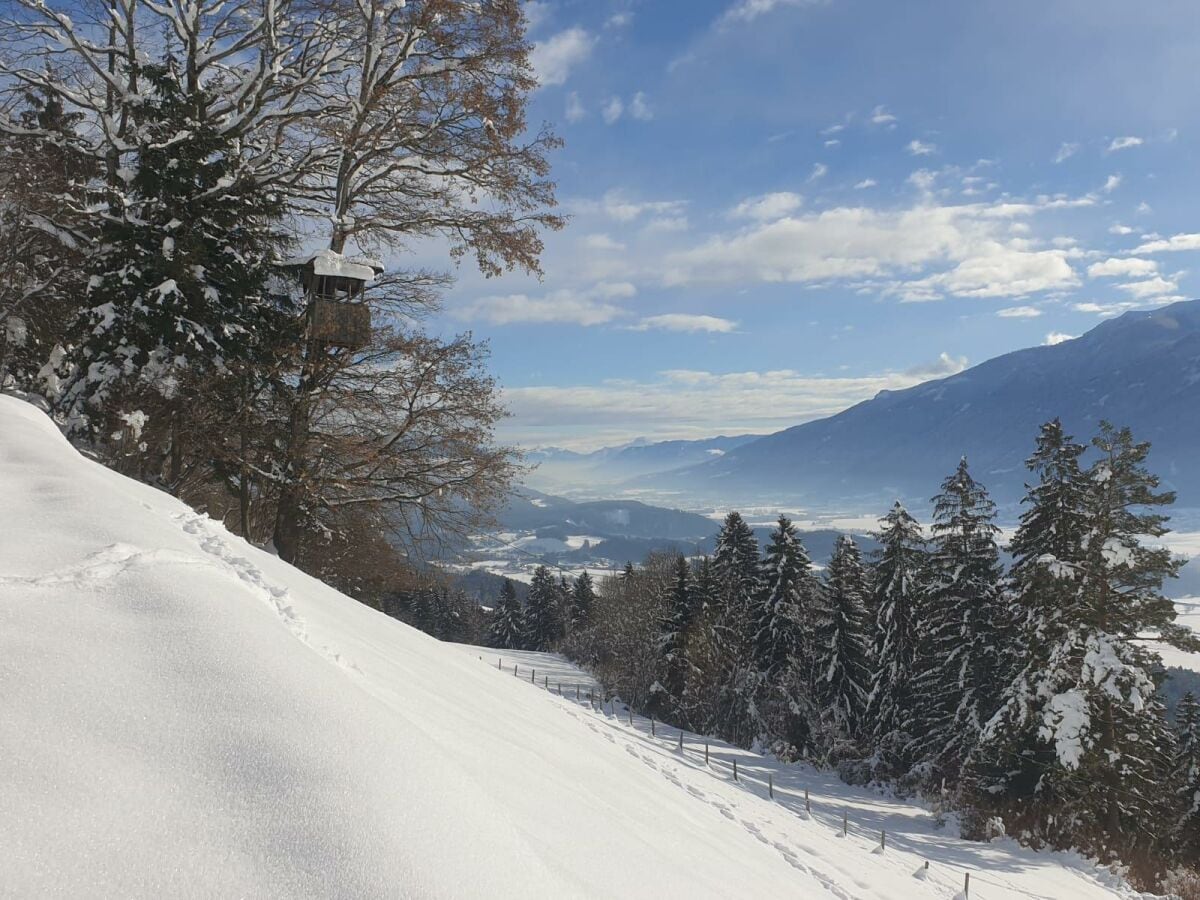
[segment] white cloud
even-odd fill
[[[872,290],[892,293],[911,301],[935,299],[945,295],[991,297],[1014,296],[1073,287],[1080,283],[1068,260],[1079,251],[1071,249],[1037,249],[1028,239],[1007,234],[1010,226],[1048,209],[1088,205],[1090,201],[1046,198],[1033,203],[967,204],[949,207],[923,203],[907,210],[878,210],[861,207],[842,207],[766,222],[736,234],[713,237],[698,246],[666,256],[664,280],[667,284],[711,283],[856,281]]]
[[[1109,277],[1137,277],[1151,275],[1157,273],[1157,265],[1154,261],[1136,258],[1109,258],[1103,261],[1088,266],[1087,275],[1092,278]]]
[[[953,374],[966,365],[966,360],[943,353],[936,361],[901,372],[887,372],[851,377],[820,377],[791,370],[747,371],[720,373],[702,370],[668,370],[653,379],[567,386],[542,386],[505,389],[504,398],[514,415],[504,427],[506,440],[518,440],[524,443],[565,445],[583,441],[615,443],[642,435],[660,438],[709,436],[724,432],[768,432],[837,413],[884,390],[899,390],[927,380]]]
[[[688,217],[681,215],[665,216],[655,218],[648,222],[642,229],[643,233],[665,233],[688,231],[689,223]]]
[[[837,139],[829,139],[824,142],[824,146],[831,149],[840,146],[841,141]]]
[[[1082,302],[1073,304],[1072,309],[1077,312],[1095,314],[1104,317],[1116,316],[1128,311],[1145,308],[1147,304],[1139,302],[1120,301],[1106,303]]]
[[[1036,307],[1030,306],[1017,306],[1002,309],[997,311],[996,315],[1004,318],[1034,318],[1042,315],[1042,311]]]
[[[583,244],[587,249],[599,251],[621,251],[626,249],[626,245],[615,240],[607,234],[601,233],[594,233],[588,235],[583,238]]]
[[[633,14],[628,11],[624,11],[613,14],[606,22],[605,27],[613,29],[627,27],[633,21]]]
[[[1063,142],[1060,146],[1053,160],[1054,164],[1060,164],[1076,154],[1081,146],[1077,143]]]
[[[528,32],[534,31],[549,18],[550,12],[550,4],[541,0],[526,0],[523,10],[526,22],[526,27]]]
[[[1178,286],[1175,281],[1158,276],[1143,280],[1117,285],[1117,288],[1128,293],[1134,298],[1142,300],[1153,298],[1161,298],[1165,295],[1173,294],[1178,291]]]
[[[736,321],[708,315],[673,313],[643,318],[637,325],[631,328],[636,331],[663,330],[681,332],[729,333],[734,331],[738,325]]]
[[[866,189],[876,186],[878,183],[875,179],[867,178],[860,181],[854,185],[854,188],[859,190]]]
[[[645,214],[651,214],[663,216],[675,216],[681,214],[686,205],[683,201],[636,201],[628,198],[622,191],[610,190],[604,196],[600,205],[606,215],[619,222],[630,222]]]
[[[629,283],[601,283],[585,291],[566,289],[557,290],[540,297],[518,294],[490,296],[477,299],[452,312],[457,318],[465,320],[482,320],[498,326],[520,323],[555,324],[574,324],[584,326],[602,325],[628,314],[625,310],[609,301],[633,297],[637,290]]]
[[[1134,232],[1134,228],[1118,223],[1114,223],[1108,230],[1110,234],[1125,236]]]
[[[828,166],[822,163],[816,163],[813,167],[808,179],[809,183],[823,178],[827,174],[829,170]]]
[[[1121,175],[1117,174],[1109,175],[1101,190],[1105,193],[1110,193],[1120,186],[1122,179]]]
[[[737,0],[723,15],[720,20],[720,24],[741,23],[748,23],[781,7],[792,7],[816,5],[824,0]]]
[[[935,145],[931,143],[926,143],[916,139],[910,141],[906,148],[909,154],[915,156],[933,155],[937,149]]]
[[[906,180],[920,190],[926,192],[931,190],[936,180],[937,173],[927,169],[921,169],[912,173]]]
[[[618,96],[613,96],[606,105],[602,108],[602,117],[605,123],[610,125],[619,120],[623,113],[624,109],[623,101]]]
[[[800,208],[803,203],[803,196],[792,192],[783,191],[770,193],[748,198],[742,201],[731,211],[731,215],[736,218],[760,221],[770,221],[781,218]]]
[[[1153,211],[1151,206],[1146,201],[1141,201],[1135,211],[1140,215],[1148,215]]]
[[[1107,149],[1110,153],[1140,146],[1145,142],[1142,138],[1134,136],[1121,136],[1113,139]]]
[[[586,110],[577,92],[572,91],[567,96],[566,103],[565,116],[568,122],[577,122],[583,119],[586,115]]]
[[[897,117],[886,110],[883,104],[875,107],[870,116],[870,123],[878,125],[889,125],[893,124],[897,121]]]
[[[841,123],[827,127],[819,133],[823,136],[830,136],[839,133],[845,129],[845,124]]]
[[[576,26],[559,33],[544,41],[536,42],[530,54],[530,61],[541,87],[564,84],[572,70],[590,56],[595,42],[594,38],[583,28]]]
[[[1142,244],[1134,249],[1133,253],[1148,253],[1190,251],[1200,250],[1200,234],[1195,233],[1175,234],[1167,239],[1152,240]]]
[[[1075,339],[1077,336],[1068,334],[1061,332],[1051,332],[1046,335],[1043,343],[1047,346],[1052,346],[1060,344],[1067,341]]]
[[[648,121],[654,118],[654,114],[644,93],[640,91],[633,96],[629,106],[629,113],[635,119],[642,121]]]

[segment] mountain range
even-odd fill
[[[801,424],[768,436],[718,439],[735,442],[699,461],[632,477],[621,488],[649,497],[659,494],[687,506],[750,504],[797,505],[809,510],[877,512],[898,497],[920,510],[964,455],[977,478],[986,484],[999,503],[1013,508],[1022,495],[1028,473],[1024,466],[1041,424],[1057,416],[1078,440],[1088,442],[1102,419],[1131,427],[1136,439],[1152,442],[1149,465],[1178,496],[1177,508],[1200,509],[1200,301],[1184,301],[1156,310],[1131,312],[1103,322],[1075,340],[1008,353],[951,376],[898,391],[885,391],[834,416]],[[673,452],[696,457],[704,442],[671,442]],[[678,444],[696,445],[696,449],[676,450]]]

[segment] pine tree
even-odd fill
[[[595,592],[592,578],[585,569],[575,580],[572,588],[571,603],[571,624],[570,628],[573,633],[581,631],[589,625],[595,600]]]
[[[752,609],[754,601],[761,589],[761,575],[758,543],[753,531],[737,511],[728,514],[717,537],[712,563],[715,582],[718,613],[713,624],[712,638],[717,669],[716,728],[720,735],[741,746],[749,746],[762,732],[762,721],[755,704],[759,681],[754,658]]]
[[[1188,692],[1181,700],[1176,712],[1176,729],[1178,736],[1178,750],[1175,762],[1175,781],[1178,786],[1181,813],[1178,844],[1182,856],[1194,859],[1200,856],[1200,704],[1194,694]]]
[[[867,714],[874,753],[873,766],[878,777],[895,777],[906,773],[909,763],[907,753],[912,737],[917,652],[921,641],[922,611],[919,607],[925,563],[924,540],[920,526],[897,500],[892,510],[881,521],[883,528],[876,538],[882,545],[872,571],[872,606],[876,614],[872,681]]]
[[[812,683],[813,679],[812,631],[815,608],[818,602],[819,586],[811,571],[811,562],[794,526],[786,517],[780,516],[776,529],[772,531],[762,566],[762,587],[753,602],[751,625],[754,630],[753,667],[759,686],[756,705],[769,736],[780,742],[780,750],[788,755],[811,751],[813,741]]]
[[[1036,597],[1026,637],[1031,649],[1023,669],[1005,695],[1003,707],[986,727],[981,745],[968,770],[974,805],[1005,818],[1011,829],[1056,846],[1076,846],[1098,856],[1142,866],[1167,838],[1174,801],[1168,788],[1175,742],[1152,676],[1162,660],[1139,639],[1153,632],[1166,644],[1190,650],[1200,643],[1175,621],[1174,605],[1160,594],[1162,583],[1178,566],[1167,549],[1145,547],[1141,540],[1165,535],[1165,517],[1153,509],[1173,501],[1144,466],[1150,445],[1134,442],[1130,432],[1104,423],[1093,444],[1098,458],[1081,480],[1081,533],[1054,537],[1063,553],[1075,553],[1074,560],[1047,553],[1031,562],[1061,607],[1042,621],[1047,601]]]
[[[522,649],[525,639],[522,610],[513,582],[505,578],[500,593],[499,601],[493,613],[489,631],[489,646],[500,649]]]
[[[175,415],[184,413],[191,399],[183,395],[187,379],[221,373],[252,362],[265,336],[291,327],[295,316],[265,289],[281,241],[274,224],[283,214],[282,201],[244,171],[237,143],[205,115],[212,98],[204,89],[184,86],[185,77],[170,64],[141,68],[143,98],[135,166],[119,199],[118,213],[106,218],[88,292],[89,309],[77,321],[68,355],[62,399],[72,426],[96,434],[133,409],[140,396],[153,395]]]
[[[923,602],[923,644],[918,653],[917,702],[914,718],[916,737],[911,755],[922,769],[921,776],[927,784],[956,783],[963,761],[973,749],[984,726],[998,708],[1006,666],[1005,645],[1010,638],[1000,584],[1002,573],[996,541],[995,508],[984,487],[972,478],[964,457],[954,473],[943,482],[941,493],[933,499],[933,547],[927,558],[926,596]]]
[[[525,648],[532,650],[547,650],[557,645],[562,637],[562,623],[559,615],[558,592],[557,585],[547,566],[538,566],[535,570],[527,595],[524,622]]]
[[[815,689],[817,702],[825,721],[825,731],[832,742],[847,741],[857,738],[862,727],[871,680],[870,632],[866,604],[868,583],[857,545],[850,536],[839,537],[825,575],[824,598],[814,631]]]

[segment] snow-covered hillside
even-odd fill
[[[970,897],[1126,897],[1130,893],[1074,857],[1026,852],[1009,843],[967,844],[935,830],[926,812],[843,788],[830,778],[795,770],[820,788],[811,821],[794,813],[795,784],[780,782],[791,806],[698,761],[567,698],[535,688],[463,648],[438,643],[331,590],[243,541],[164,494],[116,475],[78,455],[36,408],[0,396],[0,893],[7,896],[482,897],[953,897],[966,867],[978,873]],[[871,833],[884,808],[893,843],[877,855]],[[847,805],[859,831],[840,839],[829,821]],[[924,854],[933,857],[930,878],[913,877]]]

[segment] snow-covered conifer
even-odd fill
[[[867,698],[871,684],[870,630],[866,605],[868,582],[857,545],[851,536],[839,537],[825,574],[823,599],[814,630],[813,648],[815,668],[814,688],[816,700],[830,738],[835,741],[853,739],[858,736],[864,717]]]
[[[514,584],[507,577],[503,583],[497,605],[493,612],[489,632],[490,646],[500,649],[521,649],[525,639],[521,606],[517,596]]]

